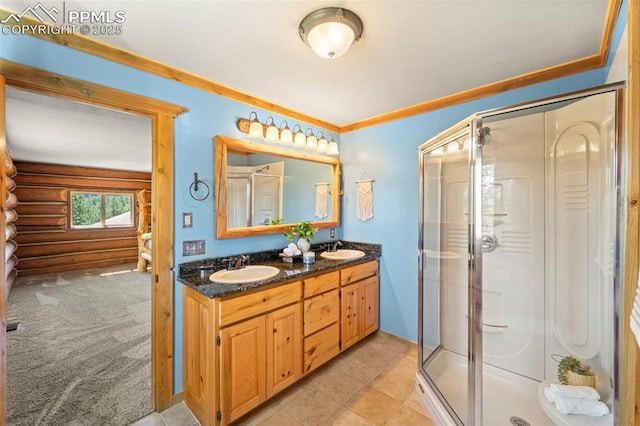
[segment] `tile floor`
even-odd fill
[[[383,332],[378,332],[364,340],[237,421],[238,425],[290,426],[301,425],[402,425],[413,426],[434,424],[428,416],[415,390],[415,374],[417,367],[417,349],[416,345]],[[161,413],[154,413],[136,422],[131,426],[190,426],[199,424],[183,402]]]

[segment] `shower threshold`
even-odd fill
[[[512,425],[512,418],[522,419],[532,425],[541,426],[553,426],[552,422],[539,405],[537,395],[539,382],[484,363],[483,370],[483,392],[485,396],[483,408],[483,425]],[[466,410],[467,398],[467,392],[460,392],[460,383],[467,383],[467,358],[447,350],[442,350],[434,358],[430,359],[426,369],[430,377],[459,416],[466,422],[467,414]],[[428,385],[422,374],[418,373],[418,392],[430,414],[439,424],[454,425],[447,412]]]

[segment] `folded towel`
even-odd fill
[[[593,416],[603,416],[609,414],[609,408],[603,402],[595,400],[561,398],[557,398],[555,401],[555,405],[557,410],[564,414],[573,414]]]
[[[544,389],[544,394],[548,401],[554,402],[559,398],[576,399],[593,400],[598,401],[601,397],[594,388],[586,386],[574,386],[566,385],[552,384]]]
[[[283,252],[286,256],[294,256],[294,250],[288,247],[284,249]]]

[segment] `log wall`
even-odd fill
[[[5,257],[6,265],[6,296],[7,298],[17,275],[16,265],[18,260],[15,254],[18,245],[14,239],[17,232],[15,224],[17,217],[16,207],[18,202],[14,192],[16,187],[14,179],[16,172],[16,168],[8,151],[5,157],[5,182],[7,194],[7,199],[5,215],[6,217],[6,226],[5,230],[6,248]]]
[[[93,191],[131,191],[135,197],[135,192],[145,190],[149,200],[151,187],[151,173],[136,172],[22,162],[15,161],[17,173],[14,178],[16,186],[14,193],[18,201],[15,240],[17,244],[16,254],[19,274],[25,276],[59,272],[137,262],[138,244],[136,234],[137,222],[132,227],[101,229],[72,229],[70,217],[70,190]],[[138,222],[137,207],[134,212],[134,221]]]

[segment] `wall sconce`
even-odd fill
[[[317,139],[311,129],[307,129],[305,132],[306,138],[306,148],[312,150],[316,150],[317,148]],[[311,132],[308,136],[306,131]]]
[[[266,128],[265,136],[264,138],[266,142],[276,143],[279,142],[279,131],[275,124],[273,117],[269,116],[267,119],[265,124]],[[269,120],[271,120],[271,123],[269,123]]]
[[[306,143],[306,137],[299,124],[295,125],[298,126],[298,131],[294,133],[294,138],[293,145],[296,147],[305,147]],[[294,125],[294,129],[295,131],[295,127]]]
[[[328,142],[327,153],[327,154],[332,155],[338,155],[339,153],[337,143],[333,138],[333,136],[331,136],[331,140]]]
[[[322,132],[320,132],[319,131],[319,135],[322,133],[322,136],[319,137],[317,143],[317,151],[321,153],[327,153],[328,143]]]
[[[262,125],[259,121],[257,117],[257,113],[252,112],[249,117],[250,125],[249,123],[248,136],[251,138],[260,138],[260,139],[264,138],[264,130]],[[252,121],[251,117],[252,113],[255,117]]]
[[[283,120],[283,121],[280,126],[280,143],[287,145],[292,145],[293,143],[293,134],[291,130],[289,128],[287,122]],[[283,129],[282,124],[286,125]]]
[[[328,155],[339,155],[337,143],[332,136],[328,142],[322,131],[318,131],[318,138],[309,127],[304,133],[300,124],[295,124],[292,129],[289,129],[287,121],[283,120],[278,128],[272,116],[267,117],[265,124],[262,124],[257,117],[257,113],[252,111],[249,116],[249,119],[243,118],[238,119],[236,125],[239,131],[247,134],[249,138],[261,139],[271,143],[280,143],[286,145],[292,145],[298,148],[304,148]]]

